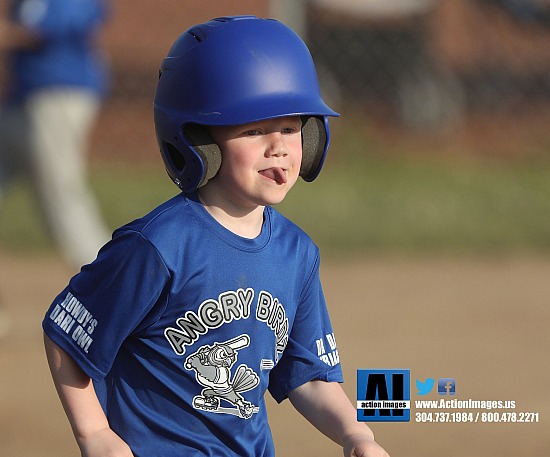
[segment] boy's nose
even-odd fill
[[[269,148],[268,147],[267,154],[269,156],[273,156],[278,157],[286,155],[288,152],[288,150],[281,134],[279,133],[273,133],[272,136]]]

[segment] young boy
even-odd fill
[[[295,33],[277,21],[242,16],[221,18],[191,28],[176,40],[162,66],[155,98],[155,124],[160,150],[169,175],[182,192],[144,217],[117,230],[92,264],[86,265],[53,302],[43,322],[46,350],[54,381],[83,456],[271,456],[275,454],[263,397],[267,388],[278,402],[287,398],[314,426],[343,447],[345,456],[387,457],[367,426],[356,421],[356,411],[340,387],[342,376],[319,276],[319,251],[307,235],[270,206],[281,202],[300,176],[309,182],[319,174],[329,144],[328,116],[338,115],[321,100],[315,68],[306,46]],[[318,347],[330,347],[335,353],[319,356]]]

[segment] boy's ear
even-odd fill
[[[198,187],[202,186],[215,176],[221,167],[222,157],[221,151],[218,145],[215,143],[210,134],[207,127],[196,124],[187,124],[184,129],[184,133],[189,142],[189,144],[202,160],[204,164],[204,176]]]
[[[302,162],[300,171],[300,175],[304,180],[309,181],[313,180],[317,176],[319,167],[321,166],[323,157],[325,153],[325,149],[327,138],[325,127],[323,120],[314,116],[302,116]]]

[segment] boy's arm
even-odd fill
[[[83,457],[105,456],[114,457],[129,457],[133,455],[128,445],[110,429],[107,419],[96,395],[92,381],[81,369],[68,354],[44,334],[45,349],[52,377],[63,407],[71,425],[75,438],[80,448]]]
[[[295,389],[289,393],[289,398],[294,407],[311,423],[320,431],[335,442],[342,446],[346,457],[389,457],[385,450],[380,447],[374,440],[374,436],[371,430],[367,425],[356,420],[356,411],[339,383],[313,380]]]
[[[9,52],[15,50],[32,49],[38,46],[41,41],[38,35],[26,27],[11,21],[0,16],[0,52]]]

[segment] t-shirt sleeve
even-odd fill
[[[321,284],[319,272],[318,256],[314,270],[302,295],[290,333],[287,345],[280,360],[270,373],[269,390],[274,399],[279,402],[287,398],[290,391],[312,380],[321,380],[329,382],[344,382],[334,335]]]
[[[166,290],[170,277],[169,272],[156,249],[140,233],[130,231],[117,236],[103,247],[96,260],[71,279],[68,286],[56,297],[47,312],[42,324],[45,332],[51,339],[72,357],[88,376],[97,381],[101,379],[108,373],[117,354],[125,339],[154,322],[149,322],[166,304]]]

